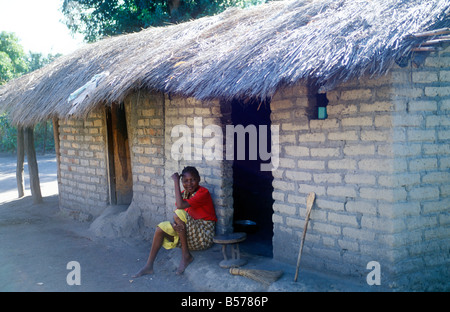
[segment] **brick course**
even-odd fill
[[[59,181],[60,204],[61,210],[81,220],[92,220],[93,217],[98,216],[107,205],[109,200],[109,191],[107,185],[107,173],[105,125],[105,120],[104,116],[100,111],[89,113],[85,120],[59,120],[60,158],[60,177]]]
[[[305,86],[293,86],[282,90],[273,97],[271,104],[273,125],[282,122],[280,134],[280,166],[274,174],[274,238],[274,256],[281,260],[295,263],[299,241],[303,226],[306,196],[308,192],[316,192],[316,203],[313,209],[305,246],[304,265],[319,270],[330,270],[348,275],[364,276],[366,262],[374,260],[380,262],[387,277],[393,280],[397,278],[407,283],[423,268],[437,271],[433,278],[440,275],[449,255],[439,247],[438,238],[448,243],[450,236],[448,228],[449,208],[448,204],[450,179],[449,168],[449,93],[448,71],[440,71],[444,63],[438,53],[429,57],[423,66],[411,74],[411,68],[394,68],[388,75],[377,80],[365,78],[345,83],[328,93],[328,118],[324,120],[308,120],[309,110],[307,100],[312,98]]]

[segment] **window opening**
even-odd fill
[[[320,120],[327,119],[328,115],[327,114],[327,106],[329,102],[327,98],[327,97],[326,93],[317,93],[315,97],[316,103],[316,108],[315,112],[317,117],[312,119],[318,119]]]

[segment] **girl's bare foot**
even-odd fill
[[[181,260],[177,271],[176,274],[179,275],[183,274],[188,265],[194,260],[193,256],[192,255],[188,255],[190,256],[186,259],[182,258]]]
[[[133,278],[137,278],[142,276],[144,275],[153,274],[154,272],[152,267],[150,267],[144,266],[139,272],[132,276]]]

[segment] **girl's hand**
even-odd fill
[[[170,177],[175,181],[175,182],[180,180],[180,176],[177,172],[175,173]]]
[[[174,229],[178,234],[182,234],[185,230],[185,226],[183,224],[179,224],[173,223],[173,225],[172,225]]]

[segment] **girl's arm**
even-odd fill
[[[180,175],[177,173],[175,173],[171,176],[174,182],[175,196],[176,201],[176,205],[177,209],[185,209],[191,206],[190,205],[187,201],[185,201],[183,200],[181,195],[180,180]]]

